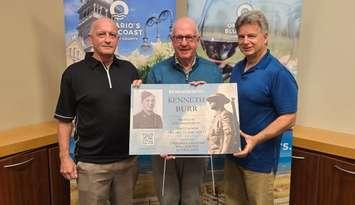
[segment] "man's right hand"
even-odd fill
[[[143,83],[142,80],[138,79],[136,81],[135,79],[132,83],[132,86],[135,88],[139,88],[142,83]]]
[[[76,165],[73,160],[69,157],[65,157],[64,159],[61,159],[61,163],[60,172],[64,177],[65,178],[69,180],[78,178],[77,177],[77,172]]]

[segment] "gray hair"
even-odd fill
[[[97,19],[93,22],[92,23],[90,26],[90,29],[88,34],[89,36],[93,34],[94,30],[95,30],[98,23],[102,21],[106,21],[112,23],[110,24],[114,25],[116,31],[120,30],[119,29],[116,22],[112,19],[107,17],[101,17]]]
[[[250,10],[252,11],[248,11],[240,15],[237,19],[235,23],[235,28],[237,33],[239,32],[239,28],[244,25],[247,24],[256,24],[260,27],[262,32],[267,33],[268,33],[269,29],[269,25],[267,20],[264,14],[259,10]]]

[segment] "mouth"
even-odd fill
[[[249,51],[253,49],[253,47],[242,47],[242,50],[247,51]]]
[[[179,49],[179,51],[183,53],[190,52],[192,50],[190,49]]]

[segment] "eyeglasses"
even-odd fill
[[[187,36],[181,35],[175,35],[171,36],[172,40],[178,43],[182,43],[185,38],[185,40],[186,42],[191,43],[196,40],[196,38],[199,36],[195,35],[185,35]]]

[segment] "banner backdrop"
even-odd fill
[[[236,32],[234,28],[235,21],[239,15],[246,11],[255,9],[263,11],[269,22],[269,47],[272,54],[278,58],[282,63],[286,65],[293,74],[297,75],[297,58],[299,30],[301,19],[302,0],[213,0],[188,0],[187,11],[189,16],[193,18],[198,24],[198,28],[201,35],[201,45],[198,50],[198,54],[209,59],[218,64],[223,70],[224,75],[227,82],[232,66],[244,57],[238,49]],[[292,142],[292,132],[291,130],[284,133],[282,137],[278,169],[274,186],[275,204],[289,204],[289,198],[291,164]],[[219,200],[219,204],[224,204],[224,196],[222,192],[217,198],[213,199],[214,202]],[[220,160],[221,164],[224,161]]]
[[[65,28],[66,56],[66,60],[67,66],[83,59],[86,52],[91,51],[91,47],[88,41],[88,35],[91,23],[101,17],[108,17],[113,19],[118,23],[120,39],[116,55],[121,59],[125,59],[131,62],[138,68],[140,75],[144,77],[152,65],[173,54],[173,50],[170,43],[169,34],[175,17],[176,9],[176,0],[152,0],[148,1],[136,0],[64,0]],[[154,190],[151,172],[151,161],[150,156],[143,156],[139,158],[140,164],[140,172],[136,187],[134,204],[157,204],[157,198]],[[76,204],[76,195],[73,191],[72,202]],[[71,146],[71,151],[76,144],[72,141]],[[72,189],[75,189],[75,183],[72,183]]]

